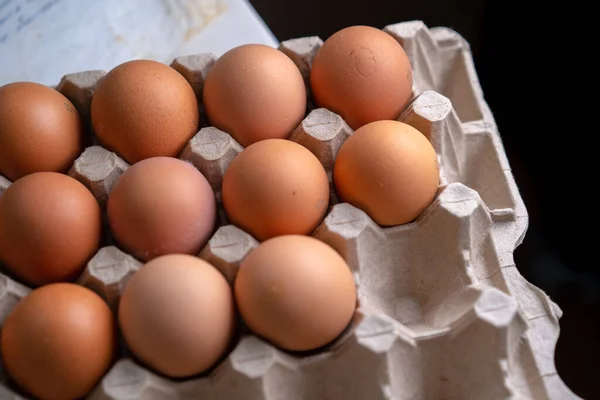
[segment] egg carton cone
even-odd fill
[[[416,221],[395,227],[381,228],[361,210],[336,200],[334,188],[329,213],[312,235],[333,247],[346,259],[357,284],[359,304],[351,324],[341,336],[323,350],[303,355],[287,353],[246,331],[223,361],[208,373],[182,381],[170,380],[144,368],[125,352],[87,398],[95,400],[221,399],[280,400],[547,399],[579,399],[561,380],[554,365],[554,350],[559,334],[560,308],[542,291],[525,280],[516,267],[512,253],[523,240],[528,224],[528,215],[509,165],[494,118],[484,99],[467,42],[458,33],[443,27],[429,29],[422,21],[408,21],[384,27],[404,48],[413,66],[413,100],[398,119],[420,130],[432,143],[440,160],[440,186],[434,202]],[[306,147],[319,158],[330,178],[339,146],[354,132],[338,114],[312,105],[309,92],[309,112],[289,138]],[[110,238],[89,263],[77,282],[100,294],[115,311],[126,282],[143,264],[110,243]],[[228,133],[204,125],[179,156],[194,165],[209,179],[219,201],[222,177],[232,159],[243,149]],[[198,256],[210,262],[232,283],[242,260],[258,243],[251,235],[230,224],[220,206],[220,226]],[[96,144],[85,150],[68,173],[84,183],[104,207],[114,182],[129,166],[120,157]],[[103,71],[86,71],[65,76],[56,87],[73,102],[85,119],[89,117],[90,98]],[[201,100],[204,80],[216,57],[210,53],[176,58],[171,65],[188,80]],[[283,41],[278,47],[296,63],[307,84],[314,55],[324,42],[316,36]],[[0,323],[29,289],[3,274],[0,278]],[[0,399],[22,399],[5,375],[0,386]],[[0,192],[11,183],[0,177]]]

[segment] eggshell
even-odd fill
[[[215,63],[207,75],[203,95],[203,101],[209,122],[216,127],[228,133],[244,147],[261,140],[272,138],[287,138],[303,119],[306,109],[306,91],[302,75],[291,59],[277,49],[264,45],[250,44],[236,47],[222,55]]]
[[[292,141],[281,139],[269,139],[252,144],[235,157],[224,175],[222,191],[222,200],[227,216],[231,223],[243,229],[260,241],[283,234],[310,234],[324,218],[329,202],[329,186],[326,172],[316,156],[304,147]]]
[[[334,167],[334,180],[337,193],[341,200],[365,211],[374,221],[383,226],[400,225],[411,221],[418,217],[434,200],[439,183],[439,167],[435,150],[426,137],[410,125],[396,121],[378,121],[365,125],[356,131],[340,148]]]
[[[77,277],[100,246],[102,229],[101,210],[93,195],[78,181],[66,175],[54,172],[38,172],[19,179],[8,188],[0,198],[0,259],[9,271],[28,284],[36,286],[54,282],[71,280]]]
[[[66,172],[83,149],[83,126],[77,110],[67,98],[57,91],[46,86],[31,82],[16,82],[0,87],[0,174],[13,181],[28,174],[41,171]]]
[[[330,343],[344,331],[352,318],[356,305],[356,289],[352,274],[344,259],[334,250],[323,242],[308,236],[286,235],[270,239],[262,243],[242,261],[235,283],[235,298],[242,317],[251,330],[283,349],[294,351],[304,351],[316,349]]]
[[[366,26],[353,26],[338,31],[327,39],[314,57],[310,77],[310,84],[315,103],[320,107],[326,108],[340,115],[354,130],[366,124],[374,121],[396,119],[408,104],[412,93],[412,69],[409,59],[401,46],[393,37],[382,30]]]
[[[107,73],[99,82],[92,99],[91,108],[91,120],[96,135],[103,146],[117,153],[131,164],[146,158],[161,156],[177,157],[188,141],[199,129],[199,117],[198,102],[192,88],[182,75],[172,68],[161,63],[149,60],[134,60],[123,63]]]
[[[215,226],[217,216],[215,195],[206,178],[190,164],[178,159],[167,157],[153,157],[139,162],[130,167],[118,180],[109,195],[107,206],[107,213],[111,232],[119,246],[140,260],[147,261],[158,256],[173,253],[197,254],[210,238]]]
[[[4,322],[1,334],[1,347],[4,366],[9,375],[23,390],[39,399],[52,399],[61,400],[81,398],[90,392],[110,367],[117,349],[117,334],[115,320],[108,306],[100,297],[90,290],[81,286],[69,283],[56,283],[44,286],[33,291],[16,306]]]
[[[222,274],[204,260],[188,255],[175,254],[158,257],[144,265],[129,281],[124,291],[119,304],[119,323],[128,347],[141,362],[158,372],[169,377],[181,378],[198,374],[212,367],[225,353],[228,348],[234,333],[235,317],[234,302],[231,289]]]

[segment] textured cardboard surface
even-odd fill
[[[108,246],[100,249],[92,259],[88,263],[84,271],[77,281],[77,283],[89,288],[102,297],[109,305],[115,313],[118,308],[118,303],[122,292],[128,280],[143,264],[133,257],[123,252],[115,246]]]
[[[526,234],[528,215],[511,172],[494,119],[484,99],[468,45],[462,37],[447,28],[428,29],[421,21],[410,21],[384,28],[405,47],[414,69],[413,102],[398,119],[414,126],[430,139],[438,155],[442,180],[435,201],[416,221],[398,227],[380,228],[361,210],[333,199],[328,215],[312,235],[334,247],[347,261],[358,285],[360,305],[349,331],[321,353],[301,357],[283,352],[252,335],[244,335],[228,357],[207,375],[181,382],[166,380],[127,358],[120,359],[88,398],[93,399],[262,399],[266,400],[513,399],[578,399],[559,378],[554,365],[554,347],[558,338],[561,310],[544,293],[521,277],[514,263],[513,252]],[[352,131],[340,117],[325,109],[313,109],[289,138],[309,148],[330,172],[339,147]],[[203,171],[218,194],[224,171],[241,147],[223,131],[204,127],[190,142],[180,157]],[[112,245],[101,250],[88,265],[79,282],[100,293],[114,308],[125,283],[141,264]],[[254,238],[222,219],[222,225],[199,256],[211,262],[232,282],[242,259],[258,244]],[[90,148],[76,162],[70,173],[89,187],[102,204],[115,180],[125,169],[116,155],[100,148]],[[280,45],[307,78],[313,56],[323,42],[318,37],[293,39]],[[213,58],[208,54],[173,62],[179,64],[201,98],[202,81]],[[5,276],[0,278],[0,321],[27,289]],[[13,399],[7,389],[0,387],[0,399]]]
[[[103,208],[106,207],[109,192],[118,179],[126,170],[130,165],[115,153],[107,150],[100,146],[92,146],[85,149],[78,159],[76,159],[68,174],[82,183],[88,188]]]
[[[91,102],[97,83],[106,73],[104,70],[95,70],[93,71],[86,71],[82,73],[74,73],[66,75],[62,78],[56,88],[60,92],[72,102],[78,110],[82,118],[87,121],[90,119]]]
[[[171,67],[177,70],[189,82],[198,98],[201,98],[201,94],[203,89],[205,79],[208,72],[213,65],[217,58],[213,53],[202,53],[193,55],[178,57],[171,63]]]

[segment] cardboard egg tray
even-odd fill
[[[539,289],[527,282],[516,268],[512,253],[524,238],[529,217],[516,185],[493,116],[487,105],[475,71],[468,43],[458,33],[446,28],[429,29],[420,21],[409,21],[388,26],[384,29],[400,42],[410,58],[414,72],[413,101],[398,119],[417,128],[432,141],[440,161],[441,183],[435,202],[413,223],[382,229],[360,210],[333,197],[329,214],[312,235],[332,246],[346,258],[357,282],[360,306],[348,331],[322,352],[301,356],[284,352],[246,332],[227,357],[208,374],[184,381],[171,381],[148,371],[124,354],[87,398],[96,400],[165,399],[332,400],[479,399],[578,399],[559,378],[554,363],[554,350],[559,333],[560,308]],[[353,131],[337,114],[311,106],[309,93],[309,112],[290,138],[311,150],[321,161],[330,176],[338,148]],[[112,245],[100,249],[77,281],[98,293],[116,310],[123,286],[142,264]],[[213,127],[203,127],[182,152],[181,158],[193,164],[208,178],[219,199],[223,172],[242,147],[227,134]],[[127,162],[96,144],[86,149],[68,173],[86,185],[103,206],[116,179],[128,168]],[[199,256],[213,264],[232,282],[243,257],[258,244],[254,238],[228,223],[221,208],[219,228]],[[103,71],[88,71],[65,76],[57,86],[89,121],[90,98]],[[190,82],[200,100],[204,78],[216,59],[209,53],[176,58],[171,64]],[[297,64],[307,83],[312,59],[323,42],[319,37],[306,37],[282,42],[279,48]],[[0,322],[29,289],[0,274]],[[8,383],[0,388],[0,399],[22,399]],[[0,189],[11,183],[0,177]]]

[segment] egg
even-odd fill
[[[177,378],[189,377],[203,372],[215,365],[225,354],[233,337],[235,329],[235,312],[232,290],[222,274],[206,261],[189,255],[173,254],[158,257],[144,265],[127,283],[119,304],[119,324],[128,347],[138,360],[155,371],[168,377]]]
[[[285,235],[270,239],[262,243],[243,260],[234,283],[235,299],[243,320],[253,332],[283,349],[291,351],[303,351],[314,350],[330,343],[344,331],[352,319],[356,306],[356,289],[352,274],[344,259],[328,245],[312,237],[297,235]]]
[[[83,125],[77,110],[71,102],[58,91],[43,85],[31,82],[15,82],[0,87],[0,157],[0,174],[13,181],[31,173],[47,171],[56,172],[67,172],[70,167],[83,149]]]
[[[27,284],[35,286],[54,282],[71,280],[77,277],[100,246],[102,229],[101,210],[99,204],[85,186],[73,178],[56,172],[38,172],[21,178],[11,185],[0,198],[0,259],[9,271]]]
[[[224,175],[222,189],[222,201],[229,221],[249,233],[260,241],[284,234],[310,234],[322,221],[328,208],[329,200],[329,185],[327,175],[322,165],[313,153],[297,143],[283,139],[267,139],[250,145],[234,158]]]
[[[4,366],[8,374],[21,389],[38,399],[59,400],[79,399],[88,394],[108,371],[116,354],[117,346],[116,321],[106,303],[91,290],[72,283],[53,283],[34,290],[16,305],[3,324],[1,335],[1,349]]]
[[[91,102],[91,120],[94,131],[101,144],[108,149],[114,151],[131,164],[147,158],[159,156],[177,157],[191,137],[197,133],[199,126],[199,116],[198,101],[192,88],[185,78],[174,69],[164,64],[149,60],[132,60],[119,65],[107,73],[98,84]]]
[[[107,212],[110,229],[115,241],[126,251],[142,261],[148,261],[157,256],[173,253],[197,254],[208,241],[214,230],[217,216],[215,195],[208,181],[195,167],[185,161],[168,157],[153,157],[134,164],[117,180],[108,197]]]
[[[339,151],[334,166],[334,180],[337,193],[341,200],[363,210],[378,224],[384,226],[400,225],[416,219],[434,200],[439,183],[439,166],[435,150],[429,141],[421,132],[409,125],[398,121],[378,121],[367,124],[355,131],[353,135],[346,140]]]
[[[354,129],[374,121],[396,119],[409,103],[412,92],[412,69],[410,61],[402,47],[393,37],[382,30],[367,26],[353,26],[342,29],[329,37],[315,55],[310,75],[310,84],[312,93],[317,106],[326,108],[338,114]]]
[[[303,119],[306,109],[306,89],[301,73],[290,58],[277,49],[265,45],[249,44],[231,49],[219,58],[208,73],[204,86],[203,101],[207,117],[211,124],[228,133],[244,147],[261,140],[272,138],[287,138]]]

